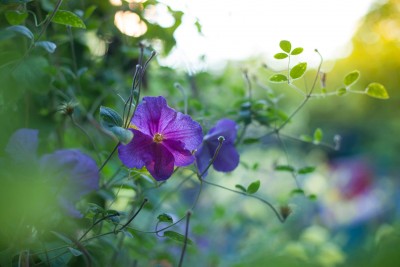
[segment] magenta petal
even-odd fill
[[[172,174],[174,169],[174,158],[173,156],[164,145],[161,144],[153,143],[149,149],[152,153],[152,160],[146,163],[146,168],[155,179],[159,181],[165,180],[169,178]]]
[[[167,106],[166,100],[161,96],[157,97],[144,97],[142,102],[138,106],[134,116],[132,120],[132,124],[135,125],[138,129],[140,131],[151,136],[157,133],[161,133],[165,126],[169,124],[170,121],[175,119],[176,111]]]
[[[144,167],[146,163],[152,160],[152,153],[150,149],[153,143],[154,143],[152,137],[141,132],[137,130],[132,130],[134,134],[132,141],[126,145],[120,144],[118,148],[118,153],[120,159],[124,165],[130,168],[136,168],[140,169]]]
[[[191,152],[187,149],[185,149],[185,145],[182,141],[176,140],[172,140],[168,139],[163,141],[163,145],[165,145],[172,154],[174,158],[176,167],[177,166],[185,166],[189,165],[194,162],[194,157]]]
[[[171,120],[169,124],[165,128],[162,132],[166,139],[170,139],[179,140],[185,144],[185,148],[189,150],[194,150],[198,148],[201,143],[203,138],[202,131],[200,124],[192,120],[190,116],[178,112],[176,116],[175,120]]]
[[[233,144],[223,144],[213,164],[214,169],[218,171],[224,172],[228,172],[232,171],[238,166],[239,162],[239,155],[235,148]]]

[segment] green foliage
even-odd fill
[[[288,54],[286,53],[278,53],[274,55],[274,58],[279,59],[284,59],[288,57]]]
[[[388,99],[389,97],[388,92],[387,94],[386,88],[382,85],[378,83],[370,83],[365,90],[365,93],[369,96],[380,99]]]
[[[58,10],[55,14],[53,18],[52,17],[52,22],[68,26],[72,27],[85,29],[86,28],[85,24],[80,17],[73,13],[69,11],[63,10]]]
[[[164,213],[159,215],[158,215],[157,219],[160,221],[158,222],[162,222],[173,223],[173,219],[172,218],[169,214]]]
[[[282,74],[276,74],[274,75],[273,75],[268,79],[272,82],[278,83],[287,82],[288,80],[287,76]]]
[[[246,191],[247,193],[252,194],[256,193],[259,190],[260,186],[260,180],[259,180],[252,182],[248,187]]]
[[[291,44],[290,42],[286,40],[281,40],[283,41],[280,41],[279,45],[282,50],[287,53],[290,53],[291,49]]]
[[[21,24],[27,19],[28,15],[28,13],[27,12],[23,12],[16,10],[10,10],[5,12],[5,17],[8,23],[12,25],[17,25]]]
[[[345,76],[343,82],[346,87],[348,87],[354,84],[358,79],[360,75],[359,71],[355,70],[356,71],[351,72]]]
[[[183,243],[185,242],[185,236],[181,234],[174,231],[165,231],[164,234],[164,236],[169,238],[173,240],[178,242]],[[192,245],[193,243],[193,241],[191,239],[187,238],[186,241],[188,245]]]
[[[290,77],[293,79],[297,79],[302,77],[306,71],[307,69],[307,64],[305,61],[294,66],[290,71]]]

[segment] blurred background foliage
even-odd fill
[[[283,131],[281,139],[266,135],[268,127],[273,125],[277,110],[282,122],[304,98],[288,86],[271,83],[268,79],[274,72],[260,58],[228,63],[223,69],[190,73],[160,64],[156,59],[151,61],[143,81],[143,95],[164,95],[171,107],[184,112],[186,100],[189,114],[202,124],[205,132],[221,117],[235,119],[246,131],[240,147],[241,165],[232,174],[224,175],[213,172],[206,178],[230,188],[238,184],[247,185],[256,180],[261,180],[259,194],[281,208],[287,205],[292,211],[287,221],[282,225],[271,210],[255,200],[216,188],[205,187],[192,217],[190,237],[195,244],[188,247],[185,264],[189,266],[398,266],[400,259],[396,250],[399,244],[399,139],[400,125],[397,116],[399,98],[400,0],[387,0],[375,4],[360,24],[352,40],[352,49],[350,55],[335,62],[332,70],[326,74],[326,89],[333,92],[340,87],[344,76],[355,69],[362,73],[353,90],[364,90],[371,81],[383,82],[391,98],[385,101],[354,94],[312,98]],[[56,1],[2,0],[0,6],[0,113],[1,131],[0,148],[4,148],[10,135],[18,128],[40,128],[40,155],[62,148],[78,148],[90,155],[101,165],[116,145],[116,139],[100,127],[98,112],[100,106],[107,106],[121,112],[131,87],[135,66],[144,62],[155,49],[161,58],[169,54],[176,44],[174,33],[182,22],[183,13],[155,0],[141,1]],[[134,228],[152,232],[159,213],[169,213],[176,222],[191,206],[198,189],[197,181],[186,179],[191,172],[185,169],[159,188],[143,170],[132,172],[123,169],[115,156],[102,171],[101,189],[81,204],[83,210],[89,210],[85,219],[53,226],[49,229],[70,237],[79,234],[89,227],[94,216],[109,209],[118,210],[125,219],[145,196],[150,200],[134,223]],[[125,236],[108,235],[88,242],[85,248],[95,266],[176,266],[182,244],[156,235],[128,229]],[[43,242],[49,250],[47,258],[54,258],[50,266],[88,266],[85,257],[73,250],[63,254],[50,250],[65,245],[65,239],[47,232],[38,242],[33,235],[16,246],[14,262],[17,267],[19,251],[31,246],[33,253],[43,250]],[[71,11],[84,22],[86,29],[56,23],[46,23],[46,18],[57,6],[61,2],[60,10]],[[340,151],[296,140],[302,135],[314,135],[317,128],[323,129],[323,142],[333,144],[335,134],[343,137]],[[296,176],[304,192],[295,192],[296,184],[291,173],[274,169],[279,165],[316,166],[316,172]],[[113,228],[113,221],[107,221],[100,227],[94,228],[96,233]],[[136,22],[135,27],[117,26],[125,17]],[[305,77],[309,88],[317,70],[310,70]],[[249,124],[246,106],[250,100],[254,113]],[[0,259],[4,258],[10,248],[2,241]],[[166,25],[157,20],[159,12],[170,19]],[[173,229],[184,233],[184,221]],[[44,254],[37,254],[35,260],[45,262]],[[201,31],[201,24],[192,25]]]

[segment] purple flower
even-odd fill
[[[159,96],[157,97],[144,97],[143,102],[138,105],[134,116],[131,122],[131,130],[134,134],[133,140],[126,145],[121,144],[118,149],[120,159],[124,165],[130,168],[142,168],[145,166],[150,173],[156,180],[160,181],[168,179],[172,174],[175,166],[187,166],[194,162],[194,157],[191,153],[202,143],[202,129],[199,123],[192,120],[190,116],[177,112],[168,106],[164,97]]]
[[[234,143],[236,139],[237,131],[237,127],[236,123],[232,120],[228,119],[220,119],[216,124],[204,137],[203,143],[195,154],[197,167],[200,173],[203,173],[206,169],[214,155],[219,144],[218,138],[222,135],[225,139],[223,142],[218,154],[213,163],[214,169],[221,172],[229,172],[234,170],[238,166],[239,160],[239,155],[235,147]],[[203,177],[207,175],[207,171],[203,176]]]
[[[52,192],[45,192],[49,195],[54,195],[62,209],[74,217],[79,217],[82,215],[74,207],[75,203],[80,200],[81,197],[98,188],[99,178],[98,168],[94,160],[90,157],[80,152],[79,150],[69,149],[58,150],[51,154],[45,154],[40,159],[37,155],[38,141],[38,130],[28,129],[19,129],[10,138],[5,150],[8,155],[10,160],[9,169],[14,173],[21,172],[20,179],[26,179],[26,183],[33,179],[42,179],[37,183],[43,183]],[[16,181],[20,183],[24,181]]]

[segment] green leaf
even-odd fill
[[[342,96],[346,94],[347,93],[347,89],[345,88],[340,88],[338,89],[337,89],[336,93],[338,96]]]
[[[100,116],[103,121],[113,126],[123,126],[123,120],[119,113],[112,109],[104,106],[101,106],[100,109]]]
[[[316,167],[312,166],[306,166],[308,167],[304,167],[300,169],[298,171],[297,170],[298,174],[306,174],[311,173],[315,171]]]
[[[292,167],[293,166],[288,165],[277,165],[276,167],[275,165],[275,170],[278,171],[285,171],[292,172],[296,170]]]
[[[96,5],[92,5],[86,9],[84,13],[84,19],[88,19],[97,8],[97,6]]]
[[[307,142],[313,142],[313,138],[311,136],[307,135],[301,135],[300,138],[302,141]]]
[[[307,64],[305,61],[294,66],[290,71],[290,77],[293,79],[297,79],[304,75],[305,72],[307,68]]]
[[[76,256],[81,256],[83,253],[81,251],[71,247],[68,247],[68,249],[73,256],[78,257]]]
[[[49,53],[53,53],[55,51],[56,47],[57,47],[55,43],[47,41],[40,41],[35,43],[35,47],[40,47],[47,51]]]
[[[239,184],[236,184],[235,187],[240,190],[244,192],[247,192],[246,188],[243,186]]]
[[[286,40],[282,40],[279,45],[282,50],[287,53],[290,53],[291,49],[291,44],[290,42]]]
[[[26,27],[24,26],[19,25],[15,25],[7,28],[7,30],[15,32],[19,34],[23,35],[29,39],[33,41],[34,37],[33,33]]]
[[[274,82],[279,83],[288,81],[287,76],[286,76],[282,74],[276,74],[272,76],[268,79],[272,82]]]
[[[26,19],[28,17],[28,13],[27,12],[23,12],[12,10],[10,11],[6,11],[5,14],[6,19],[9,24],[14,25],[22,24]]]
[[[366,94],[371,97],[381,99],[388,99],[389,97],[389,96],[385,88],[382,84],[376,83],[372,83],[368,85],[365,91]]]
[[[243,140],[243,144],[249,145],[250,144],[258,143],[260,140],[259,138],[247,138]]]
[[[284,53],[278,53],[274,55],[274,58],[277,59],[284,59],[288,57],[288,54]]]
[[[322,141],[323,135],[323,131],[319,128],[317,128],[314,132],[313,138],[313,142],[316,144],[318,144]]]
[[[165,231],[164,234],[164,236],[179,242],[184,243],[185,241],[185,236],[176,232],[172,231]],[[193,243],[188,237],[187,240],[187,244],[192,245]]]
[[[247,193],[252,194],[256,193],[259,190],[260,186],[260,180],[256,180],[258,181],[253,182],[249,185],[247,189]]]
[[[58,239],[62,240],[63,242],[67,244],[72,245],[73,243],[69,238],[62,234],[54,231],[51,231],[51,233],[55,235]]]
[[[294,49],[291,53],[291,55],[298,55],[302,53],[303,52],[303,48],[302,47],[298,47]]]
[[[52,22],[60,24],[78,28],[82,28],[85,29],[86,27],[84,23],[80,17],[73,13],[69,11],[63,10],[58,10],[54,16],[52,20]]]
[[[355,71],[348,73],[344,78],[343,82],[346,87],[348,87],[355,83],[358,79],[360,75],[359,71],[355,70]]]
[[[162,222],[173,223],[173,220],[171,216],[165,213],[158,215],[157,220],[158,218],[159,222]]]
[[[317,195],[313,194],[312,194],[308,195],[308,197],[309,199],[314,201],[317,200]]]
[[[291,191],[290,194],[290,195],[301,194],[303,195],[304,194],[304,190],[300,189],[295,189]]]

